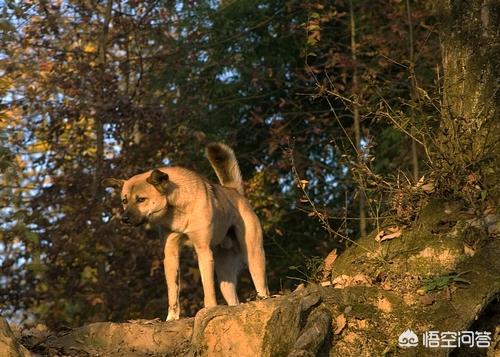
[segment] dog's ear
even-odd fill
[[[101,181],[102,186],[105,187],[112,187],[121,190],[124,184],[124,180],[112,178],[106,178]]]
[[[151,172],[150,176],[145,180],[152,185],[161,193],[165,193],[167,189],[169,181],[169,177],[168,174],[161,171],[157,169],[156,169]]]

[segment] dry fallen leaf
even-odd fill
[[[400,227],[398,226],[393,226],[386,228],[390,231],[388,232],[394,233],[398,231],[400,231]]]
[[[383,282],[381,285],[381,288],[384,290],[389,291],[394,289],[386,282]]]
[[[399,231],[385,236],[383,238],[382,236],[381,242],[387,240],[389,240],[400,237],[402,233],[403,232]]]
[[[333,284],[335,288],[343,288],[347,286],[349,281],[350,277],[346,275],[341,275],[339,276],[338,276],[332,280],[332,284]]]
[[[323,274],[322,281],[326,280],[331,273],[332,266],[334,262],[337,258],[337,250],[335,249],[328,254],[324,261],[323,268]]]
[[[472,185],[478,182],[479,179],[477,174],[474,171],[467,176],[467,180],[468,184]]]
[[[371,278],[363,274],[359,273],[353,277],[353,283],[356,285],[362,285],[371,286]]]
[[[388,299],[384,297],[380,297],[377,302],[377,305],[378,309],[385,313],[389,313],[392,312],[392,305]]]
[[[422,176],[418,181],[415,186],[417,188],[421,187],[424,183],[425,176]]]
[[[425,183],[425,178],[423,175],[415,185],[414,187],[417,189],[419,189],[419,188],[425,192],[426,193],[431,193],[435,191],[435,186],[433,182],[431,180],[429,183],[429,181]]]
[[[429,193],[431,193],[435,191],[435,187],[433,183],[431,182],[428,183],[423,185],[422,184],[421,188],[424,192]]]
[[[380,231],[374,239],[378,242],[382,242],[386,240],[389,240],[397,238],[401,236],[402,232],[401,228],[397,226],[393,227],[388,227],[390,228],[386,229],[392,233],[387,234],[386,235],[384,230]]]
[[[341,333],[344,329],[346,327],[347,321],[344,314],[342,314],[336,317],[336,326],[337,326],[334,332],[335,335],[337,335]]]
[[[368,327],[368,323],[366,319],[360,319],[356,320],[356,322],[357,326],[358,324],[358,328],[362,329],[366,329]]]
[[[467,245],[464,244],[464,254],[468,255],[469,256],[474,256],[475,252],[475,250]]]
[[[360,286],[358,285],[367,286],[371,286],[371,279],[365,275],[360,273],[353,276],[343,275],[337,276],[334,280],[333,278],[332,284],[335,288],[339,288],[342,289],[346,287],[353,286]]]
[[[381,237],[385,234],[384,230],[380,230],[382,231],[379,231],[377,235],[375,237],[375,241],[380,242]]]

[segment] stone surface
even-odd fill
[[[103,322],[90,324],[73,330],[69,333],[61,336],[52,336],[45,342],[46,355],[58,354],[75,356],[86,355],[93,356],[97,355],[114,356],[184,356],[189,352],[193,323],[193,318],[176,321],[164,322],[154,320],[152,321],[145,320],[122,323]]]

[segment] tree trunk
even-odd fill
[[[498,112],[500,100],[499,86],[500,70],[500,37],[499,33],[500,23],[500,3],[494,0],[473,0],[469,1],[442,1],[440,10],[443,26],[441,33],[444,76],[444,83],[441,126],[437,137],[438,151],[435,160],[436,167],[453,176],[457,174],[464,176],[472,171],[479,175],[483,185],[488,186],[488,193],[498,200],[499,190],[494,172],[499,166],[500,154],[498,144],[500,133],[500,124],[498,118]]]
[[[352,78],[353,84],[354,99],[352,104],[353,120],[353,124],[355,136],[355,144],[356,154],[359,161],[363,161],[364,157],[361,145],[361,129],[359,105],[358,86],[358,80],[356,40],[356,33],[354,13],[352,0],[349,1],[350,15],[350,26],[351,48],[352,59],[354,63],[353,80]],[[360,236],[365,236],[367,232],[365,205],[365,191],[363,185],[358,188],[359,216],[359,226]]]
[[[409,53],[410,87],[412,103],[411,112],[411,118],[414,127],[416,125],[415,120],[415,113],[413,107],[417,101],[418,96],[417,91],[417,85],[415,72],[414,67],[415,69],[414,55],[413,26],[411,16],[411,11],[410,4],[409,0],[406,0],[407,16],[408,20],[409,36],[408,43],[409,41]],[[411,137],[412,166],[413,176],[414,182],[417,182],[419,178],[419,171],[418,160],[417,143],[414,137]],[[413,131],[411,135],[416,135]]]

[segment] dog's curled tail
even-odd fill
[[[241,174],[237,160],[233,150],[228,146],[221,143],[216,142],[206,145],[206,155],[220,182],[224,186],[236,189],[240,194],[244,194],[243,190]]]

